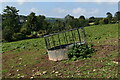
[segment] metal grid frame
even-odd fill
[[[83,43],[87,44],[85,31],[84,27],[79,27],[81,28],[76,28],[61,32],[51,34],[43,36],[44,38],[47,50],[53,49],[54,50],[58,48],[59,46],[59,49],[63,48],[65,44],[66,45],[79,43]],[[56,45],[55,41],[56,43],[55,38],[57,38],[56,41],[57,39],[58,45]],[[62,39],[61,41],[60,34],[62,36],[63,40]],[[75,29],[77,32],[77,34],[75,34]],[[57,37],[54,38],[55,35]],[[69,39],[73,38],[72,39],[72,40]],[[75,39],[79,38],[78,39],[78,40]],[[63,41],[64,43],[61,42]],[[80,31],[81,29],[81,33]]]

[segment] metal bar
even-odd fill
[[[50,50],[51,46],[50,41],[48,36],[47,40],[48,42],[49,48]]]
[[[66,37],[66,32],[63,34],[65,34],[65,38],[68,45],[67,35]]]
[[[75,34],[76,31],[73,32],[74,44],[76,45],[77,40],[76,37],[76,32]]]
[[[55,47],[55,43],[53,35],[52,37],[52,41],[54,49]]]
[[[77,41],[76,37],[76,33],[74,31],[74,37],[75,41]]]
[[[45,40],[46,47],[47,49],[53,48],[54,47],[55,50],[55,46],[56,46],[55,39],[54,39],[54,35],[57,35],[58,36],[58,42],[59,42],[60,47],[62,47],[61,45],[62,45],[61,40],[60,40],[60,34],[61,34],[61,36],[63,36],[62,38],[64,38],[65,43],[70,44],[70,43],[73,43],[73,40],[75,44],[75,41],[79,38],[79,42],[81,42],[83,39],[85,43],[87,44],[86,35],[85,33],[84,27],[81,27],[81,28],[70,29],[71,30],[63,31],[64,32],[54,33],[49,35],[45,35],[45,36],[43,36]],[[75,32],[72,31],[77,30],[78,33],[78,36],[77,35]],[[82,30],[82,35],[80,33],[79,29],[81,29]],[[52,39],[49,39],[52,38]],[[77,38],[77,37],[79,37]],[[61,33],[62,33],[62,34]]]
[[[58,33],[58,39],[60,47],[61,47],[61,43],[60,38]]]
[[[64,33],[70,31],[76,30],[84,27],[78,27],[80,28],[76,28],[65,31],[56,33],[51,34],[43,36],[46,37],[59,34]]]
[[[45,36],[44,38],[46,46],[47,50],[48,48],[48,46],[47,41]]]
[[[70,32],[68,32],[69,40],[70,44],[71,43]]]
[[[73,43],[75,43],[73,32],[74,31],[71,31]]]
[[[85,31],[84,28],[80,28],[82,29],[82,33],[83,35],[82,36],[85,43],[86,44],[87,44]]]
[[[64,34],[63,32],[64,43],[66,43],[66,40]]]
[[[80,34],[79,29],[77,29],[79,40],[81,42]]]

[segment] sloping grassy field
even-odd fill
[[[32,39],[19,41],[6,43],[3,43],[3,48],[2,46],[3,52],[2,54],[3,58],[3,62],[2,67],[3,67],[2,71],[3,75],[3,78],[46,78],[117,78],[118,70],[118,61],[119,63],[118,56],[118,24],[108,24],[106,25],[102,25],[90,26],[85,28],[87,37],[88,44],[94,44],[93,48],[94,48],[98,51],[96,52],[95,52],[91,58],[83,59],[82,59],[75,61],[66,60],[57,62],[49,61],[47,56],[46,51],[44,40],[43,38]]]

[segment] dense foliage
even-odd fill
[[[67,30],[79,27],[83,27],[92,25],[105,24],[109,24],[118,23],[118,22],[120,19],[120,13],[119,11],[115,13],[115,14],[114,18],[113,15],[109,12],[106,13],[107,17],[105,18],[97,18],[93,16],[89,18],[89,19],[82,15],[78,18],[73,18],[75,17],[68,14],[69,15],[67,15],[63,18],[47,18],[43,15],[41,15],[35,16],[37,15],[33,12],[31,12],[28,16],[20,15],[18,14],[19,10],[18,11],[15,7],[9,6],[5,6],[7,7],[3,10],[2,19],[2,23],[3,37],[3,41],[13,41],[25,39],[32,38],[41,37],[46,34],[54,33],[59,32],[66,30]]]
[[[77,44],[73,46],[68,50],[68,57],[72,60],[77,60],[79,58],[84,58],[91,57],[91,53],[93,53],[95,51],[93,47],[92,49],[92,45],[90,46],[89,46],[85,44],[81,44],[79,45]]]
[[[2,26],[3,30],[3,38],[8,41],[12,41],[12,35],[16,32],[18,32],[20,27],[19,24],[18,11],[20,11],[15,8],[16,7],[11,7],[7,6],[5,10],[4,8],[4,12],[2,16],[3,16],[3,20],[2,24],[3,28]]]

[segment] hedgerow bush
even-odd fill
[[[95,50],[95,49],[91,47],[94,45],[87,46],[89,45],[84,44],[80,44],[80,45],[77,44],[68,49],[68,53],[67,51],[69,59],[73,60],[74,61],[80,58],[86,58],[91,57],[91,55]]]
[[[20,33],[14,33],[12,37],[13,40],[15,41],[25,39],[26,37],[24,34]]]

